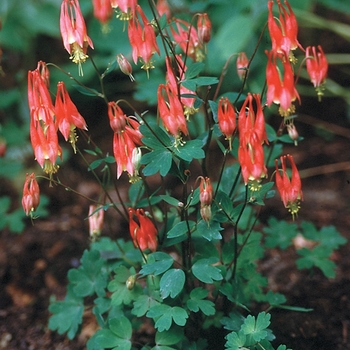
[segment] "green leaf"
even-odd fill
[[[155,123],[151,121],[148,125],[148,126],[144,124],[139,126],[140,131],[144,137],[143,136],[142,140],[145,145],[150,147],[154,149],[160,149],[165,150],[163,149],[169,147],[172,145],[172,141],[166,131]]]
[[[229,333],[226,337],[227,341],[225,344],[225,348],[226,348],[229,350],[242,350],[249,349],[244,347],[246,340],[246,336],[241,330],[239,333],[233,332]]]
[[[141,271],[140,269],[140,274],[143,276],[152,274],[157,275],[161,274],[168,270],[172,265],[174,261],[174,260],[169,254],[162,252],[156,252],[149,255],[148,258],[147,264],[143,265]]]
[[[264,227],[263,230],[266,234],[265,244],[267,248],[271,248],[280,247],[281,249],[285,249],[292,244],[292,239],[295,238],[298,233],[298,226],[294,223],[287,222],[283,220],[278,220],[272,216],[268,221],[268,227]]]
[[[179,205],[179,200],[175,198],[168,195],[160,195],[160,198],[169,204],[173,206],[178,207]]]
[[[195,77],[204,69],[205,65],[203,62],[197,62],[188,66],[186,71],[185,76],[187,80],[191,79]]]
[[[221,227],[219,222],[213,221],[212,220],[208,226],[208,223],[203,220],[198,223],[198,224],[196,228],[195,234],[199,234],[202,237],[209,241],[216,240],[220,240],[222,237],[219,231],[220,231],[224,228]]]
[[[306,268],[310,269],[314,266],[320,268],[324,275],[329,278],[335,278],[335,272],[336,264],[330,260],[330,257],[333,252],[332,248],[321,246],[317,246],[310,250],[303,248],[297,251],[302,257],[296,260],[297,267],[300,269]]]
[[[159,172],[161,176],[166,176],[171,168],[172,160],[172,153],[166,149],[161,150],[155,150],[149,153],[144,154],[141,159],[141,164],[145,164],[147,166],[143,170],[143,174],[146,176],[150,176],[155,174]]]
[[[253,339],[257,342],[267,337],[268,333],[266,329],[269,326],[270,322],[271,315],[264,312],[260,312],[255,320],[255,316],[249,315],[247,316],[241,328],[245,335],[251,335]]]
[[[141,295],[135,300],[133,309],[132,310],[132,314],[136,315],[138,317],[144,316],[150,308],[156,305],[160,304],[161,298],[160,299],[160,294],[158,291],[154,291],[149,295]]]
[[[200,309],[206,316],[214,315],[216,311],[215,309],[215,305],[212,301],[208,300],[202,300],[207,297],[208,293],[208,291],[199,287],[194,289],[190,292],[190,297],[189,301],[188,299],[186,304],[189,310],[194,312],[198,312]]]
[[[285,303],[286,301],[286,299],[284,295],[279,293],[275,293],[270,290],[267,294],[266,297],[268,303],[272,306],[277,306]]]
[[[107,274],[105,269],[103,269],[103,265],[106,264],[104,260],[100,258],[100,254],[97,250],[88,251],[86,249],[81,260],[82,265],[77,269],[71,269],[68,273],[68,278],[73,286],[74,293],[78,296],[84,297],[96,293],[99,297],[103,297],[105,294],[105,289],[107,285]]]
[[[193,221],[179,221],[167,234],[167,238],[174,238],[179,237],[183,235],[188,233],[188,229],[192,230],[195,226],[197,224]]]
[[[155,323],[155,328],[160,332],[167,330],[169,330],[173,322],[180,326],[184,326],[188,317],[187,313],[184,309],[177,306],[171,307],[168,305],[162,304],[153,306],[147,313],[146,316],[152,318],[157,321]]]
[[[76,84],[72,84],[72,88],[73,87],[79,92],[84,95],[97,97],[98,96],[101,94],[96,90],[92,88],[90,88],[80,85]]]
[[[84,304],[82,298],[75,295],[72,289],[72,285],[69,285],[67,295],[63,301],[56,301],[52,300],[50,301],[49,312],[52,314],[49,320],[48,326],[50,330],[56,330],[60,334],[67,332],[68,339],[73,339],[75,336],[81,323],[84,309]]]
[[[168,297],[170,295],[171,298],[175,298],[182,290],[184,286],[185,280],[185,273],[180,269],[171,269],[164,273],[164,274],[161,278],[160,283],[160,287],[161,297],[164,299]]]
[[[192,267],[192,274],[202,282],[211,284],[215,281],[218,281],[223,279],[220,269],[212,265],[218,262],[219,261],[217,258],[214,257],[206,259],[201,259],[194,263]]]
[[[166,345],[173,345],[177,343],[183,339],[184,335],[183,329],[179,327],[175,326],[173,326],[167,331],[160,332],[158,331],[156,332],[155,339],[157,346]]]
[[[187,141],[184,145],[176,147],[173,147],[173,151],[175,155],[179,158],[184,160],[190,162],[194,159],[201,159],[205,157],[205,154],[202,148],[204,143],[200,140],[196,139],[196,140]]]
[[[132,335],[132,327],[131,323],[128,318],[124,317],[126,316],[122,316],[117,318],[113,318],[109,320],[109,327],[112,332],[118,337],[124,339],[130,339]]]

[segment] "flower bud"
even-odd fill
[[[136,280],[136,275],[131,275],[126,281],[126,286],[128,290],[132,290],[134,287]]]
[[[29,215],[36,210],[39,205],[40,201],[40,191],[34,172],[30,175],[26,174],[26,179],[24,184],[22,202],[22,206],[27,216]]]
[[[100,236],[103,226],[104,216],[104,211],[101,207],[99,208],[98,208],[94,205],[90,205],[89,208],[89,227],[90,237],[94,240],[99,236]]]
[[[299,136],[298,132],[294,124],[288,124],[287,127],[288,134],[291,139],[293,140],[295,145],[297,146],[297,141],[299,137]]]
[[[200,14],[198,17],[197,25],[198,35],[199,40],[203,43],[206,44],[210,41],[211,37],[211,32],[212,28],[211,21],[210,21],[208,16],[207,13],[203,13],[205,14]]]
[[[213,192],[211,183],[209,178],[207,177],[205,178],[201,177],[200,188],[200,200],[201,206],[206,206],[211,205],[213,193],[212,195],[212,191]]]
[[[249,62],[249,61],[245,53],[246,52],[240,52],[238,55],[237,62],[236,60],[237,73],[240,79],[243,80],[244,80],[247,73],[247,69]]]
[[[124,55],[120,53],[116,56],[118,64],[120,68],[120,69],[124,74],[129,76],[129,77],[132,82],[135,81],[135,80],[132,74],[132,67],[130,63],[125,57]]]

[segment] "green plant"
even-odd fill
[[[89,310],[94,316],[99,329],[87,342],[88,350],[137,348],[158,350],[219,348],[236,349],[273,349],[273,332],[269,329],[272,307],[304,312],[310,310],[287,305],[283,295],[269,291],[266,277],[259,272],[258,265],[267,250],[276,247],[286,250],[299,235],[314,243],[311,248],[300,248],[296,262],[298,269],[319,267],[326,277],[334,277],[335,264],[330,260],[331,253],[346,241],[332,226],[318,231],[310,222],[290,223],[270,217],[265,227],[259,222],[259,216],[267,200],[275,195],[274,180],[286,207],[296,219],[303,196],[299,174],[291,155],[282,156],[283,144],[301,141],[294,129],[295,109],[293,102],[299,98],[292,66],[296,60],[291,50],[300,46],[295,35],[290,37],[283,26],[295,25],[292,9],[277,3],[282,17],[278,20],[272,15],[273,0],[264,12],[273,48],[267,55],[267,60],[266,83],[259,84],[259,76],[249,75],[251,66],[261,57],[258,53],[266,27],[262,28],[250,57],[237,68],[242,81],[237,78],[237,89],[224,89],[225,74],[234,55],[223,48],[226,63],[213,65],[210,60],[216,45],[224,45],[228,32],[220,32],[213,45],[209,44],[211,25],[206,15],[196,13],[190,22],[158,15],[152,0],[125,12],[121,5],[117,16],[128,20],[128,30],[134,61],[141,60],[147,73],[135,73],[137,87],[134,97],[142,101],[150,98],[150,104],[157,103],[157,113],[141,112],[127,100],[110,101],[103,79],[115,69],[117,58],[97,65],[90,50],[87,58],[87,46],[93,46],[83,24],[78,28],[83,30],[82,37],[67,43],[65,35],[75,23],[68,16],[75,13],[77,24],[81,19],[77,1],[63,1],[64,6],[75,6],[72,12],[64,12],[61,30],[65,46],[81,75],[87,66],[88,75],[96,71],[100,87],[92,87],[59,67],[59,72],[73,80],[78,91],[92,99],[99,97],[106,103],[113,137],[113,157],[96,146],[86,131],[86,125],[61,82],[54,106],[48,92],[48,68],[56,65],[39,62],[37,69],[29,72],[29,100],[31,119],[31,139],[37,161],[46,173],[45,178],[53,185],[61,185],[71,192],[75,190],[61,183],[56,174],[59,170],[55,160],[63,154],[57,139],[57,128],[87,164],[87,168],[101,185],[102,193],[90,209],[89,218],[92,243],[82,256],[79,267],[69,270],[67,292],[64,300],[51,299],[49,328],[65,334],[71,339],[76,336],[82,324],[84,311]],[[129,223],[130,239],[100,237],[104,215],[114,209],[121,219]],[[317,63],[310,69],[319,98],[323,95],[327,60],[319,47],[318,54],[304,59]],[[36,209],[36,185],[32,175],[24,208],[33,218]],[[276,131],[265,123],[264,113],[275,104],[279,105],[280,125]],[[130,183],[127,197],[122,196],[117,183],[123,171],[128,173]],[[160,67],[152,69],[154,52],[165,56],[166,73]],[[121,71],[132,77],[131,64],[118,54]],[[265,310],[253,316],[252,303],[263,303]],[[146,340],[139,337],[142,323],[149,327]],[[152,26],[145,17],[142,7],[155,18]],[[77,128],[85,144],[83,149],[76,137]],[[132,109],[134,116],[126,116],[121,107]],[[218,7],[211,4],[207,10],[215,16]],[[209,68],[201,62],[208,50]],[[110,192],[112,184],[119,200],[113,200]],[[153,39],[155,27],[162,52]],[[269,180],[264,180],[270,167],[275,169]],[[189,5],[189,10],[197,13],[199,4]],[[262,93],[249,93],[249,84]],[[143,27],[141,36],[136,36],[137,25]],[[254,25],[262,24],[259,15],[254,12],[257,20]],[[245,16],[232,26],[243,25]],[[291,165],[292,171],[287,171],[286,161]],[[117,166],[116,177],[114,181],[114,162]],[[278,350],[286,349],[286,345],[279,345]],[[183,56],[175,54],[182,48]]]

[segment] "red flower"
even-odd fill
[[[323,85],[325,81],[327,75],[328,69],[328,62],[324,53],[321,46],[319,45],[316,50],[316,47],[310,47],[310,46],[306,48],[306,65],[307,71],[310,77],[311,81],[316,89],[319,99],[323,94]]]
[[[121,12],[117,14],[117,19],[128,21],[135,16],[136,7],[138,1],[136,0],[110,0],[112,8],[119,8]]]
[[[203,178],[205,177],[200,176],[200,192],[199,196],[200,202],[200,212],[202,219],[208,223],[210,223],[209,222],[211,218],[211,205],[213,197],[213,191],[210,179],[207,177]]]
[[[158,109],[160,117],[161,118],[166,129],[173,135],[176,140],[181,140],[180,132],[187,136],[188,132],[187,125],[182,105],[176,93],[173,92],[169,84],[160,84],[158,88]],[[166,93],[164,97],[163,91]],[[166,95],[167,101],[165,98]]]
[[[57,128],[55,121],[55,112],[47,85],[47,80],[41,74],[45,69],[43,71],[43,62],[39,63],[37,69],[33,71],[28,71],[28,100],[30,112],[30,136],[32,145],[36,159],[45,172],[51,175],[57,172],[58,168],[56,164],[56,160],[58,156],[62,157],[62,152],[60,146],[58,145]]]
[[[232,136],[234,132],[236,129],[236,114],[232,105],[227,97],[223,97],[219,100],[218,111],[218,124],[220,129],[229,141],[229,148],[231,151]]]
[[[87,33],[85,22],[81,12],[80,6],[78,0],[63,0],[61,7],[60,20],[60,29],[63,42],[65,48],[70,55],[73,62],[79,65],[79,74],[83,76],[82,70],[81,63],[85,62],[88,57],[86,53],[89,45],[93,49],[93,44],[90,38]]]
[[[146,70],[148,73],[148,70],[154,68],[151,59],[155,52],[160,53],[156,38],[155,32],[153,27],[147,18],[139,5],[136,8],[138,16],[129,22],[128,31],[128,35],[130,43],[132,47],[132,54],[135,65],[139,57],[141,58],[144,64],[141,68]]]
[[[167,0],[158,0],[156,4],[156,6],[159,16],[163,16],[165,14],[168,21],[169,21],[171,17],[171,13],[168,2]]]
[[[183,106],[183,110],[187,120],[190,119],[188,118],[199,110],[194,107],[195,98],[191,97],[182,97],[182,95],[196,95],[196,91],[192,91],[185,87],[181,84],[178,83],[183,80],[187,68],[184,63],[180,55],[176,55],[175,59],[175,63],[176,67],[172,66],[171,57],[166,57],[166,71],[167,69],[166,78],[167,84],[174,95],[180,95],[180,101]],[[178,77],[175,75],[174,70],[178,73]]]
[[[273,9],[274,1],[269,1],[268,4],[269,13],[268,18],[268,27],[272,43],[272,50],[276,53],[282,53],[289,57],[291,50],[294,50],[298,47],[302,48],[300,44],[297,39],[298,29],[298,24],[295,16],[287,0],[284,1],[288,9],[288,10],[281,4],[280,0],[277,0],[278,7],[279,11],[279,18],[277,21],[273,14]]]
[[[265,123],[259,94],[248,95],[239,113],[238,125],[240,145],[238,152],[238,159],[241,166],[243,179],[246,185],[251,182],[250,190],[259,190],[260,186],[259,184],[261,178],[266,176],[267,172],[264,162],[264,157],[263,142],[268,143],[265,128]],[[256,104],[256,112],[254,112],[253,105],[253,96]]]
[[[130,63],[121,52],[119,55],[118,53],[116,57],[120,70],[126,75],[128,75],[131,81],[135,81],[135,79],[132,74],[132,67]]]
[[[276,168],[276,185],[278,190],[280,194],[284,205],[289,211],[293,217],[297,214],[300,208],[299,201],[303,200],[303,196],[301,188],[301,181],[299,173],[293,159],[292,155],[287,155],[285,156],[281,156],[280,158],[282,166],[282,177],[278,165],[278,159],[275,160]],[[291,179],[288,177],[286,169],[286,160],[288,159],[291,165],[292,171]]]
[[[81,129],[87,130],[87,127],[84,118],[81,116],[73,102],[71,100],[65,85],[64,82],[59,82],[57,85],[57,92],[55,106],[56,115],[58,127],[63,136],[64,136],[65,140],[70,142],[72,146],[75,153],[76,153],[76,148],[75,144],[77,140],[75,129],[77,127]]]
[[[197,25],[198,37],[201,42],[201,43],[206,44],[210,41],[211,37],[212,25],[207,13],[203,13],[198,15]]]
[[[171,31],[173,35],[175,41],[180,47],[185,54],[191,58],[194,62],[200,62],[204,60],[203,45],[198,36],[196,29],[187,22],[183,20],[179,19],[175,19],[174,21],[176,25],[176,30],[171,26]]]
[[[267,105],[269,106],[273,103],[280,104],[279,112],[281,116],[285,117],[289,116],[295,112],[295,108],[292,102],[298,98],[300,103],[300,98],[298,93],[295,87],[294,76],[293,70],[291,64],[288,59],[284,56],[276,55],[275,51],[265,52],[268,56],[268,62],[266,70],[267,88]],[[281,61],[284,69],[283,81],[276,61],[278,57]]]
[[[109,0],[93,0],[93,9],[94,17],[100,21],[103,25],[106,25],[107,23],[111,18],[113,14],[113,9],[111,5],[111,1]]]
[[[236,63],[237,71],[237,73],[240,79],[243,81],[247,73],[247,69],[249,62],[249,61],[245,53],[246,52],[240,52],[238,55]]]
[[[22,200],[22,206],[27,216],[36,210],[39,205],[40,201],[40,191],[34,172],[30,175],[26,174],[26,179],[24,184]]]
[[[115,102],[109,102],[108,107],[108,113],[111,127],[114,132],[113,145],[113,151],[117,166],[117,178],[119,178],[123,171],[127,171],[129,175],[129,182],[135,182],[139,179],[138,174],[138,167],[136,153],[135,149],[140,145],[142,145],[142,140],[141,142],[142,135],[139,130],[139,122],[132,117],[127,117]]]
[[[103,227],[104,217],[104,211],[102,207],[98,208],[94,205],[90,205],[89,208],[88,220],[89,222],[89,228],[90,236],[93,240],[100,235],[101,232]]]
[[[129,228],[132,239],[135,247],[138,247],[142,252],[148,249],[155,253],[158,244],[157,241],[157,230],[151,219],[147,217],[143,209],[135,209],[129,208]],[[139,224],[133,219],[134,215],[136,215],[138,220]]]

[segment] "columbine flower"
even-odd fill
[[[146,215],[143,209],[136,209],[129,208],[129,230],[135,247],[139,248],[142,252],[148,249],[155,253],[157,247],[157,230],[151,219]],[[133,219],[136,214],[139,224]]]
[[[93,241],[95,241],[98,236],[100,236],[103,227],[104,217],[104,211],[102,207],[96,208],[98,207],[94,205],[90,205],[89,208],[88,220],[89,222],[89,230],[90,236]]]
[[[23,189],[22,204],[22,206],[27,216],[32,214],[37,208],[39,206],[40,200],[40,190],[34,172],[30,175],[26,174],[26,178]]]
[[[176,30],[171,26],[171,31],[173,35],[175,41],[180,47],[185,54],[190,57],[193,61],[198,62],[203,61],[205,57],[203,51],[203,45],[198,36],[196,29],[187,22],[183,20],[179,19],[175,19],[174,22],[176,26]]]
[[[240,79],[243,81],[247,73],[247,69],[249,62],[249,61],[245,53],[246,52],[240,52],[238,55],[236,63],[237,73]]]
[[[175,69],[179,76],[175,76],[174,68],[171,63],[171,58],[166,56],[166,71],[167,69],[166,78],[167,84],[174,95],[180,95],[179,99],[183,106],[184,115],[186,116],[186,120],[189,120],[190,116],[197,112],[199,109],[194,107],[195,97],[185,97],[181,95],[191,95],[195,96],[196,92],[189,89],[178,83],[184,79],[187,68],[182,59],[180,55],[176,55],[175,60],[175,65],[176,65]]]
[[[268,18],[268,27],[272,43],[272,50],[276,53],[282,53],[294,60],[291,50],[295,50],[298,46],[303,49],[297,39],[298,29],[298,24],[295,16],[292,10],[290,5],[287,0],[284,1],[288,9],[282,5],[280,0],[277,0],[278,7],[279,13],[279,17],[278,21],[273,14],[273,9],[274,1],[269,1],[268,4],[269,13]]]
[[[188,130],[185,116],[184,115],[183,107],[176,93],[174,93],[168,84],[160,84],[157,91],[158,99],[158,109],[160,117],[161,118],[166,129],[174,136],[175,140],[175,145],[181,142],[181,137],[180,132],[187,136]]]
[[[284,205],[289,211],[293,217],[297,214],[300,208],[300,200],[303,200],[303,196],[301,188],[301,181],[300,176],[292,156],[290,154],[285,156],[281,156],[280,158],[282,166],[282,170],[278,169],[278,159],[275,160],[276,168],[276,185],[279,192]],[[286,165],[287,158],[291,165],[292,171],[291,180],[287,174]],[[282,176],[281,177],[280,171],[282,171]]]
[[[83,75],[81,64],[85,62],[88,57],[87,52],[88,45],[93,49],[93,44],[90,38],[87,33],[85,22],[81,12],[80,6],[78,0],[63,0],[61,7],[60,22],[60,29],[63,42],[65,48],[71,56],[70,59],[75,63],[79,65],[79,75]]]
[[[133,117],[127,117],[115,102],[109,102],[108,107],[108,113],[111,127],[114,132],[113,145],[113,151],[117,166],[117,178],[119,178],[123,171],[127,171],[129,176],[129,181],[133,183],[139,180],[138,171],[139,163],[136,162],[136,155],[134,151],[136,147],[142,145],[142,140],[141,142],[142,135],[139,130],[139,122]]]
[[[327,74],[328,68],[328,62],[324,53],[321,46],[319,45],[316,50],[316,47],[310,47],[310,46],[306,48],[306,65],[307,71],[310,77],[311,81],[316,89],[317,94],[320,100],[323,95],[324,85]]]
[[[298,93],[295,87],[294,76],[293,70],[290,62],[283,55],[281,56],[272,51],[266,53],[268,57],[268,62],[266,70],[267,88],[267,105],[269,106],[273,103],[280,105],[279,112],[281,116],[286,117],[292,115],[295,111],[295,107],[292,102],[298,99],[300,103],[300,98]],[[281,73],[277,65],[277,58],[282,62],[284,71],[283,80],[281,76]]]
[[[65,85],[64,82],[59,82],[57,85],[57,92],[55,106],[58,127],[63,136],[64,136],[65,140],[70,142],[72,146],[75,154],[76,152],[76,146],[77,136],[75,131],[76,127],[81,129],[88,130],[84,119],[78,111],[75,105],[71,100]]]
[[[126,75],[128,75],[130,79],[132,82],[136,80],[135,79],[132,74],[132,67],[130,63],[125,57],[122,53],[121,53],[116,56],[117,62],[121,71]]]
[[[160,16],[166,15],[167,21],[169,21],[171,17],[171,13],[168,2],[167,0],[158,0],[156,4],[156,8],[159,15]]]
[[[45,78],[41,75],[42,71],[38,68],[42,68],[42,64],[39,64],[36,70],[28,72],[28,100],[30,112],[30,137],[32,146],[36,159],[45,172],[51,176],[58,171],[58,167],[56,164],[56,160],[59,155],[62,159],[62,151],[58,143],[57,129],[55,116],[55,112]]]
[[[264,157],[263,142],[268,143],[266,134],[264,117],[261,105],[260,94],[251,95],[249,93],[240,111],[238,120],[239,140],[240,144],[238,152],[238,159],[241,166],[243,179],[246,185],[250,182],[250,188],[252,191],[256,191],[260,189],[260,184],[261,178],[266,176],[267,172],[264,161]],[[253,97],[256,105],[256,112],[254,112],[253,105]]]
[[[232,136],[236,129],[236,114],[232,105],[227,97],[223,97],[219,100],[218,109],[218,124],[221,131],[229,142],[229,150],[231,150],[232,146]]]
[[[159,48],[157,43],[154,29],[151,23],[150,23],[139,5],[136,8],[135,18],[129,22],[128,31],[128,35],[130,43],[132,47],[132,56],[135,64],[137,64],[138,58],[141,58],[143,62],[143,66],[141,68],[147,71],[154,68],[153,64],[151,60],[152,56],[156,52],[160,54]]]
[[[94,16],[97,20],[101,22],[102,26],[102,31],[105,33],[109,31],[108,27],[108,23],[110,20],[113,14],[113,9],[111,5],[111,1],[109,0],[93,0],[93,12]]]
[[[197,27],[198,37],[201,42],[201,43],[206,44],[210,41],[211,37],[212,25],[207,13],[202,13],[204,14],[199,14],[197,22]]]
[[[135,15],[136,8],[138,0],[110,0],[112,8],[119,8],[121,12],[115,11],[117,12],[117,16],[116,17],[124,21],[128,21],[134,17]]]

